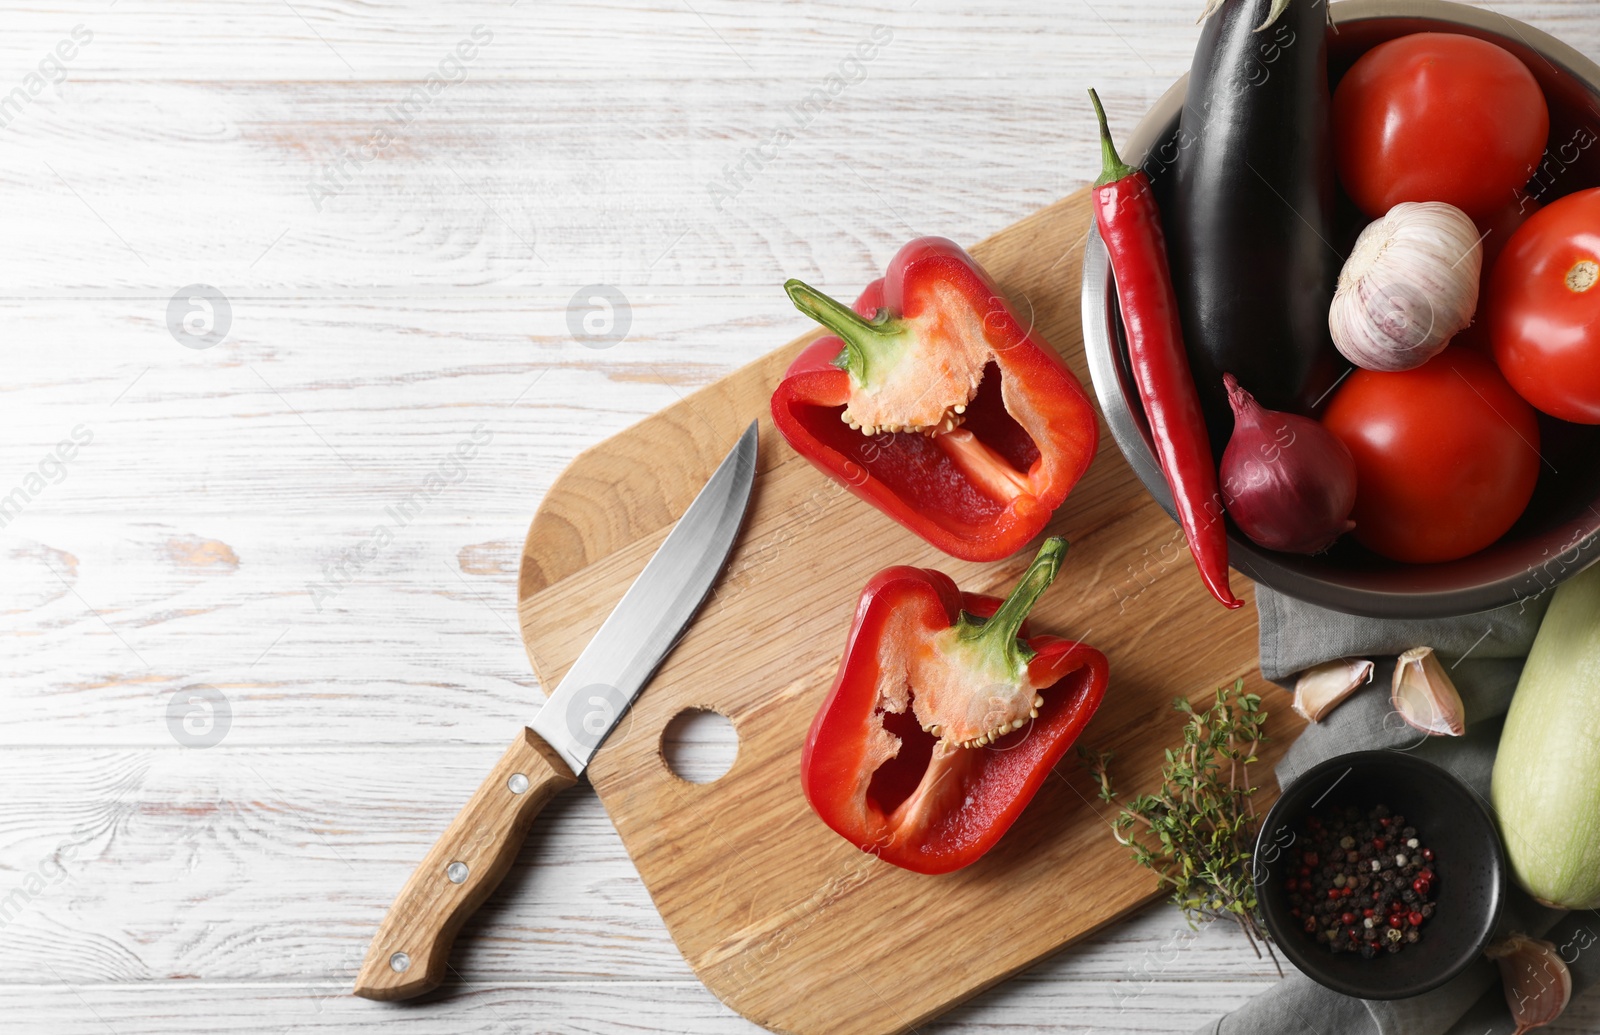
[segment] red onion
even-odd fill
[[[1244,534],[1263,548],[1310,555],[1327,549],[1336,539],[1356,526],[1349,518],[1356,498],[1356,466],[1347,446],[1319,423],[1303,416],[1266,410],[1229,373],[1223,377],[1235,419],[1235,427],[1221,460],[1220,477],[1227,511]]]

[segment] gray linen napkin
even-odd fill
[[[1378,747],[1406,750],[1451,770],[1488,801],[1490,778],[1501,726],[1525,658],[1548,603],[1548,597],[1529,599],[1492,612],[1443,620],[1409,621],[1363,619],[1324,610],[1257,586],[1261,670],[1265,678],[1290,688],[1297,673],[1312,665],[1340,657],[1368,657],[1378,663],[1373,682],[1301,734],[1275,769],[1280,785],[1286,787],[1309,768],[1335,755]],[[1196,1035],[1282,1035],[1305,1032],[1320,1035],[1509,1035],[1513,1030],[1495,966],[1483,959],[1447,984],[1420,997],[1390,1002],[1358,1000],[1327,990],[1298,972],[1239,1009],[1199,1029]],[[1462,695],[1469,731],[1461,738],[1426,737],[1398,720],[1389,706],[1388,690],[1397,653],[1421,644],[1433,647]],[[1563,948],[1574,977],[1574,998],[1600,980],[1600,917],[1593,912],[1567,914],[1541,906],[1512,886],[1501,922],[1501,934],[1517,931],[1547,938]]]

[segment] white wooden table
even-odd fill
[[[582,786],[560,797],[492,907],[467,930],[455,962],[464,979],[419,1005],[377,1005],[346,994],[375,924],[407,874],[541,696],[514,628],[515,573],[521,539],[543,490],[578,451],[806,329],[778,287],[791,274],[848,295],[916,232],[974,241],[1088,181],[1100,163],[1083,90],[1097,84],[1122,135],[1190,61],[1198,0],[812,3],[634,0],[611,4],[317,0],[46,0],[6,6],[0,68],[3,383],[0,387],[0,585],[5,586],[0,792],[0,1031],[25,1033],[645,1031],[721,1033],[754,1030],[701,987],[676,952],[602,810]],[[1227,929],[1193,935],[1165,904],[1041,965],[929,1026],[936,1031],[1185,1031],[1271,984],[1274,972]],[[1492,6],[1600,55],[1600,17],[1591,0],[1495,0]],[[584,314],[590,284],[620,292],[608,347],[604,312]],[[1600,1030],[1600,1005],[1590,999],[1552,1031]],[[413,517],[389,511],[436,473],[442,480]],[[474,433],[488,443],[460,468],[447,455]]]

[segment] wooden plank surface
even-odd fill
[[[95,437],[0,533],[5,720],[0,734],[0,903],[28,894],[0,920],[0,1032],[346,1031],[752,1032],[698,983],[670,940],[600,803],[581,787],[558,798],[504,889],[465,937],[461,980],[414,1011],[349,1000],[344,994],[382,908],[541,697],[516,631],[516,565],[530,514],[575,455],[807,329],[777,288],[791,274],[844,294],[873,276],[913,231],[977,241],[1089,181],[1100,161],[1081,94],[1098,84],[1120,136],[1189,62],[1197,3],[820,4],[715,2],[361,4],[244,0],[202,7],[165,0],[47,0],[6,10],[0,89],[9,94],[80,23],[95,36],[0,132],[1,270],[0,496],[12,492],[80,424]],[[934,1031],[1184,1032],[1266,986],[1273,973],[1226,930],[1189,939],[1175,913],[1157,905],[983,994],[928,1027]],[[706,189],[880,23],[896,36],[849,89],[731,202],[717,209]],[[496,33],[466,72],[319,211],[307,188],[480,23]],[[230,334],[214,349],[187,350],[167,330],[167,306],[178,287],[214,283],[232,303]],[[396,498],[406,498],[481,423],[494,439],[372,557],[360,553]],[[1600,56],[1600,21],[1590,0],[1495,0],[1484,4]],[[567,316],[579,287],[616,284],[629,302],[630,333],[609,350],[576,343]],[[230,719],[215,747],[182,746],[167,716],[174,694],[201,683],[222,693]],[[1600,1005],[1582,1000],[1553,1031],[1600,1031]],[[317,609],[311,588],[343,561],[347,580]]]

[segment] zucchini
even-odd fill
[[[1521,886],[1542,903],[1568,909],[1600,908],[1600,565],[1595,565],[1558,587],[1536,636],[1505,721],[1492,777],[1491,796],[1513,872]]]

